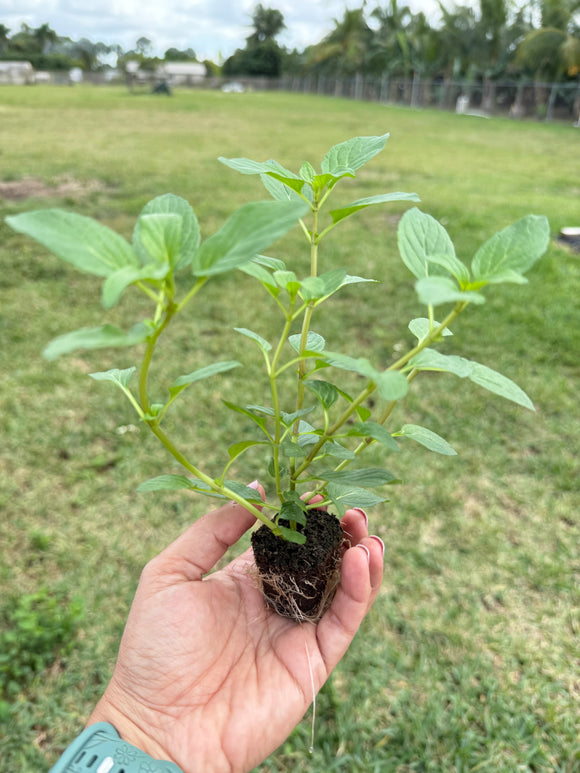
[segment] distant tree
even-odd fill
[[[10,29],[3,24],[0,24],[0,54],[2,54],[9,45],[9,37]]]
[[[371,16],[379,22],[379,27],[373,35],[372,44],[372,57],[373,69],[384,72],[402,71],[406,74],[411,70],[411,54],[408,37],[408,29],[414,17],[408,5],[399,6],[397,0],[389,0],[388,4],[383,8],[379,6],[372,11]]]
[[[209,77],[219,77],[222,73],[222,67],[216,63],[211,60],[207,59],[202,62],[206,68],[206,72]]]
[[[164,56],[164,61],[197,61],[196,55],[195,51],[191,48],[184,50],[180,50],[174,47],[171,47],[165,51]]]
[[[149,38],[142,36],[136,42],[136,52],[142,56],[142,57],[149,58],[152,56],[153,50],[153,46],[152,42]]]
[[[563,30],[551,27],[535,30],[528,34],[518,48],[516,61],[537,78],[548,80],[556,80],[567,77],[575,77],[580,71],[580,39],[566,34]]]
[[[244,49],[238,49],[223,65],[223,74],[227,76],[239,76],[244,75],[274,77],[279,77],[282,70],[283,51],[277,43],[275,38],[285,26],[283,15],[279,10],[265,8],[260,3],[256,8],[252,17],[254,32],[246,38],[246,45]]]
[[[448,10],[440,0],[439,5],[442,16],[442,22],[438,30],[442,59],[441,63],[443,71],[449,76],[462,77],[473,71],[476,62],[480,63],[485,59],[483,41],[478,29],[476,12],[472,7],[462,6],[455,6],[452,10]]]
[[[249,47],[274,39],[286,26],[283,15],[279,10],[266,8],[260,3],[256,8],[252,16],[252,23],[254,27],[254,31],[246,40]]]
[[[365,19],[364,4],[361,8],[353,9],[345,9],[341,20],[334,19],[335,28],[317,45],[312,48],[311,53],[310,65],[317,69],[337,75],[352,75],[365,69],[369,59],[371,48],[372,32]]]
[[[73,42],[69,50],[71,55],[76,59],[84,71],[96,71],[102,68],[101,58],[113,53],[118,53],[118,47],[108,45],[102,42],[95,43],[90,40],[82,37],[79,41]]]
[[[44,54],[58,41],[58,34],[52,29],[48,23],[45,23],[33,30],[33,36],[37,42],[40,52]]]

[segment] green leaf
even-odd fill
[[[298,193],[300,193],[304,185],[303,179],[273,160],[269,160],[265,162],[258,162],[245,158],[227,159],[219,156],[218,160],[225,165],[245,175],[258,175],[271,177]]]
[[[514,274],[524,274],[544,253],[549,245],[550,233],[549,223],[546,217],[542,216],[528,215],[494,235],[478,249],[472,263],[472,271],[475,282],[513,281]],[[510,272],[506,275],[513,278],[505,280],[505,272]]]
[[[316,174],[315,170],[312,165],[308,162],[304,162],[300,169],[300,176],[303,180],[311,185],[314,181]]]
[[[390,433],[381,425],[375,422],[369,421],[358,423],[348,431],[349,436],[368,437],[380,443],[390,450],[398,452],[400,448]]]
[[[256,490],[236,481],[230,480],[224,481],[224,486],[237,495],[250,502],[255,502],[262,503],[262,499],[259,491]]]
[[[341,515],[347,509],[356,507],[365,509],[386,502],[385,498],[378,495],[365,489],[332,482],[327,485],[327,494]]]
[[[457,454],[450,444],[439,435],[424,427],[412,424],[405,424],[397,435],[410,438],[432,451],[442,455],[452,456]]]
[[[363,488],[380,486],[394,483],[398,480],[395,475],[384,469],[380,468],[369,468],[365,469],[336,471],[329,471],[317,473],[317,476],[320,480],[338,483],[342,485],[355,485]]]
[[[279,518],[290,522],[294,522],[305,526],[307,522],[307,517],[302,507],[296,501],[284,501],[281,505],[279,513]]]
[[[370,363],[366,358],[355,358],[339,353],[324,351],[324,359],[330,365],[339,369],[357,373],[375,382],[380,374]]]
[[[356,455],[350,450],[335,441],[331,442],[327,442],[324,446],[324,455],[343,460],[352,460],[356,459]]]
[[[485,297],[474,291],[461,291],[452,278],[440,276],[430,276],[419,279],[416,283],[415,287],[420,302],[429,305],[437,306],[445,303],[454,302],[465,301],[482,305],[485,301]]]
[[[306,458],[306,452],[299,444],[289,440],[283,441],[280,445],[280,451],[288,458]]]
[[[451,259],[455,257],[455,252],[453,244],[447,232],[441,224],[431,216],[422,212],[417,208],[412,208],[403,215],[399,224],[397,233],[398,245],[401,257],[404,263],[414,276],[421,279],[433,273],[440,274],[441,271],[430,271],[428,257],[433,256],[447,256]]]
[[[408,393],[408,383],[407,379],[402,373],[394,371],[385,371],[379,374],[375,381],[377,390],[382,398],[387,401],[396,401],[401,399]]]
[[[259,255],[252,259],[252,262],[265,267],[273,271],[281,270],[285,270],[286,266],[284,262],[280,259],[267,256],[263,255]]]
[[[91,218],[57,209],[47,209],[24,213],[6,218],[6,222],[15,230],[29,236],[42,244],[59,257],[81,271],[98,276],[105,277],[125,266],[139,266],[139,261],[130,244],[122,237],[111,229]]]
[[[232,169],[242,174],[249,175],[276,174],[276,175],[303,182],[298,176],[272,159],[265,162],[257,162],[247,158],[231,158],[219,157],[218,161]]]
[[[112,347],[125,347],[134,345],[145,341],[151,331],[144,323],[138,323],[126,332],[115,326],[107,324],[96,328],[83,328],[60,336],[52,340],[44,349],[43,355],[46,359],[51,360],[79,349],[94,349]]]
[[[300,420],[298,427],[298,444],[302,447],[315,444],[319,439],[319,435],[322,434],[322,430],[318,431],[311,425],[308,422]]]
[[[262,174],[260,178],[264,186],[270,195],[277,201],[285,202],[290,201],[303,201],[302,197],[310,189],[306,188],[302,190],[302,196],[297,192],[283,183],[267,174]]]
[[[429,263],[433,263],[442,267],[448,271],[457,281],[461,285],[468,285],[470,278],[469,270],[466,265],[453,254],[439,254],[426,256]]]
[[[409,323],[408,327],[412,334],[417,338],[420,343],[422,341],[427,337],[431,331],[431,327],[430,320],[426,318],[416,318]],[[451,336],[454,334],[446,327],[441,334],[443,336]],[[439,327],[440,323],[433,321],[433,327],[435,328]]]
[[[475,362],[471,362],[472,370],[469,376],[470,380],[488,390],[496,394],[531,410],[535,411],[534,405],[528,396],[520,387],[507,377],[484,365]]]
[[[141,267],[127,266],[116,271],[108,276],[103,285],[102,294],[102,303],[105,309],[111,309],[119,300],[127,287],[137,282],[146,280],[157,282],[164,279],[171,270],[169,264],[159,264],[155,263]]]
[[[324,354],[325,360],[331,365],[340,369],[355,372],[367,378],[373,382],[382,398],[389,401],[395,401],[400,399],[406,395],[408,390],[408,382],[404,375],[395,371],[385,371],[381,373],[374,368],[366,358],[353,358],[342,354],[325,351]]]
[[[133,247],[144,265],[154,263],[164,265],[169,269],[175,265],[181,244],[182,219],[179,215],[163,213],[165,214],[141,214],[135,226],[133,237]]]
[[[191,489],[195,488],[196,481],[182,475],[166,474],[146,480],[137,486],[137,492],[142,493],[147,493],[162,490],[174,490]]]
[[[395,192],[386,194],[372,196],[357,200],[346,206],[338,209],[332,210],[329,213],[332,219],[335,224],[346,218],[352,214],[373,205],[383,203],[397,201],[420,201],[419,197],[414,193]]]
[[[381,136],[355,137],[332,147],[323,158],[321,165],[321,172],[334,174],[346,171],[354,172],[363,166],[383,149],[389,136],[388,133]]]
[[[294,295],[300,290],[300,283],[297,279],[296,275],[293,271],[285,270],[275,271],[273,277],[276,283],[279,288],[287,290],[289,294]]]
[[[285,427],[289,427],[293,425],[296,420],[297,419],[309,414],[315,409],[312,405],[311,407],[303,408],[298,410],[291,413],[287,413],[283,411],[280,412],[281,420]]]
[[[263,351],[266,352],[270,351],[272,348],[271,344],[258,334],[248,329],[244,328],[234,328],[235,331],[238,332],[256,342]]]
[[[306,542],[306,536],[302,533],[298,531],[288,528],[278,524],[278,528],[280,531],[284,540],[295,544],[304,545]]]
[[[343,269],[336,269],[314,277],[308,277],[301,282],[301,295],[305,301],[318,300],[330,296],[340,288],[346,276],[346,271]]]
[[[339,393],[336,387],[331,383],[321,380],[305,381],[305,387],[316,396],[326,411],[329,410],[339,397]]]
[[[239,270],[248,275],[256,279],[264,285],[270,292],[274,291],[275,296],[279,295],[279,290],[271,274],[266,269],[252,261],[251,261],[239,267]]]
[[[172,387],[168,390],[172,396],[175,396],[188,386],[193,383],[233,369],[242,365],[237,361],[223,361],[217,362],[199,369],[189,374],[183,375],[177,378]]]
[[[245,409],[249,411],[261,413],[267,416],[271,417],[275,416],[275,412],[272,407],[250,404],[245,406]]]
[[[173,270],[179,270],[189,265],[200,244],[201,238],[199,224],[192,208],[186,200],[173,194],[166,194],[157,197],[145,205],[136,224],[136,233],[140,231],[141,227],[139,222],[143,217],[154,215],[178,217],[181,224],[179,231],[180,238],[176,249],[172,249],[170,261]],[[134,233],[133,241],[136,251],[140,254],[141,247],[146,247]],[[142,257],[143,263],[149,263],[148,259]],[[171,243],[171,239],[167,239],[167,247]]]
[[[262,201],[244,205],[233,214],[219,231],[205,241],[195,255],[192,262],[192,269],[194,274],[201,277],[219,274],[241,266],[256,257],[263,250],[288,232],[305,212],[308,206],[301,202]]]
[[[103,372],[90,373],[89,376],[95,380],[100,381],[108,381],[121,386],[126,389],[132,376],[136,370],[135,366],[127,369],[113,369]]]
[[[264,441],[256,441],[248,440],[246,441],[241,441],[232,445],[228,449],[228,453],[231,460],[235,459],[248,449],[254,446],[261,445],[270,445]]]
[[[412,358],[409,364],[414,368],[421,371],[441,371],[451,373],[461,378],[471,377],[472,369],[472,363],[465,358],[454,355],[446,355],[441,353],[434,349],[426,348]]]
[[[307,335],[306,351],[313,352],[323,352],[326,343],[324,338],[320,335],[310,330]],[[298,353],[300,353],[301,334],[297,334],[289,336],[288,341],[292,348]]]
[[[260,416],[256,416],[252,411],[242,406],[236,404],[229,401],[223,400],[224,405],[231,410],[245,416],[249,418],[262,429],[262,430],[269,438],[269,435],[266,429],[266,419]]]

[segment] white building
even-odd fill
[[[35,82],[35,71],[30,62],[24,61],[0,61],[0,84],[23,85],[30,84]]]
[[[206,68],[204,64],[195,62],[166,62],[158,67],[156,71],[157,78],[165,81],[169,86],[192,85],[201,83],[206,78]]]

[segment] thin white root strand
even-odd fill
[[[315,723],[316,721],[316,694],[313,671],[307,643],[305,639],[305,648],[308,664],[311,683],[312,695],[312,708],[311,731],[311,743],[309,749],[309,753],[313,755],[314,749]]]

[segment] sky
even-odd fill
[[[167,47],[192,48],[200,59],[223,60],[245,44],[245,38],[251,33],[251,15],[259,0],[137,0],[0,0],[0,22],[9,28],[14,35],[23,22],[34,28],[48,22],[60,37],[87,38],[94,42],[101,41],[108,44],[120,44],[125,51],[134,48],[138,38],[145,37],[152,41],[155,55],[162,56]],[[347,2],[340,0],[262,0],[263,6],[278,9],[283,13],[287,29],[278,38],[279,43],[288,47],[301,49],[322,39],[333,27],[333,19],[342,17],[345,7],[360,7],[360,2]],[[439,20],[437,0],[405,0],[399,5],[409,5],[413,12],[423,11],[433,25]],[[380,3],[369,3],[371,9]]]

